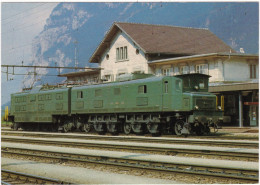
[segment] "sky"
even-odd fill
[[[3,2],[1,5],[1,64],[16,65],[21,65],[23,60],[24,65],[28,64],[31,60],[32,54],[32,46],[33,38],[35,37],[42,31],[47,19],[51,13],[58,3],[38,2],[40,3],[24,3],[26,2],[21,3]],[[20,91],[22,87],[13,84],[22,84],[16,81],[22,81],[23,76],[16,75],[14,76],[10,75],[8,82],[6,75],[3,71],[6,71],[6,68],[1,68],[1,103],[3,104],[8,101],[8,97],[10,94],[5,90],[5,86],[11,87],[12,85],[11,92],[16,92]],[[25,68],[20,69],[16,69],[15,72],[18,73],[26,73]]]

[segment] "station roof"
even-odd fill
[[[210,84],[209,85],[209,92],[221,92],[236,91],[240,91],[255,90],[259,89],[259,84],[258,82],[254,82],[252,83],[236,83],[222,84],[214,85],[214,86]]]
[[[234,53],[226,53],[220,52],[222,53],[211,53],[195,55],[189,56],[179,57],[164,59],[151,61],[147,64],[153,65],[151,64],[169,64],[173,62],[180,62],[185,61],[185,62],[197,60],[203,59],[207,59],[217,57],[235,57],[251,59],[255,59],[259,60],[259,55],[257,54],[252,54]]]
[[[181,55],[185,56],[194,55],[206,53],[211,53],[228,52],[235,53],[235,51],[214,34],[207,29],[197,28],[183,27],[160,25],[129,23],[115,22],[107,33],[102,41],[91,57],[90,59],[90,63],[98,63],[100,58],[103,53],[109,46],[111,42],[114,38],[116,34],[120,31],[124,32],[145,54],[168,54]]]

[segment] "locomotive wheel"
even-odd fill
[[[100,134],[105,134],[106,130],[106,126],[105,123],[94,123],[94,127],[95,131],[99,133]]]
[[[131,128],[131,124],[129,123],[124,123],[123,129],[125,134],[127,135],[131,133],[132,129]]]
[[[107,129],[110,133],[115,134],[119,133],[118,132],[118,127],[117,123],[107,123],[106,126],[107,124]]]
[[[69,131],[68,124],[66,124],[63,126],[63,130],[65,134],[66,133]]]
[[[19,126],[19,123],[14,123],[13,125],[13,129],[16,130],[18,130]]]
[[[147,129],[149,132],[150,133],[154,135],[155,134],[160,134],[160,127],[159,123],[155,123],[149,122],[147,124]]]
[[[175,134],[178,135],[182,135],[181,130],[183,129],[184,123],[182,120],[180,120],[176,122],[174,128]]]
[[[82,131],[85,131],[86,133],[90,132],[92,128],[90,123],[85,123],[82,127]]]
[[[72,130],[72,129],[74,125],[72,122],[68,121],[63,125],[63,131],[66,133],[71,130]]]
[[[134,133],[139,134],[143,134],[144,131],[142,123],[135,123],[137,122],[133,123],[132,122],[131,126]]]

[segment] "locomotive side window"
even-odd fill
[[[77,98],[79,99],[83,98],[83,91],[78,91],[77,94]]]
[[[63,94],[61,93],[56,93],[56,100],[62,100],[63,98]]]
[[[121,92],[120,88],[114,88],[114,95],[120,95],[121,93]]]
[[[101,89],[96,89],[95,92],[95,97],[101,96],[102,94],[102,93]]]
[[[165,81],[164,84],[164,93],[168,93],[168,81]]]
[[[44,101],[44,95],[38,95],[38,100],[40,101]]]
[[[52,95],[51,94],[47,94],[45,95],[46,97],[45,96],[46,100],[51,100],[52,99]]]
[[[31,95],[30,98],[30,102],[36,101],[36,96],[35,95]]]
[[[27,97],[25,96],[23,97],[22,98],[22,102],[26,102]]]
[[[147,86],[145,85],[141,85],[139,86],[138,87],[138,93],[140,94],[147,93]]]

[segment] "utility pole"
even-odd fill
[[[78,44],[77,40],[74,41],[75,47],[75,52],[74,56],[75,66],[75,71],[77,71],[78,65],[77,52],[77,44]]]

